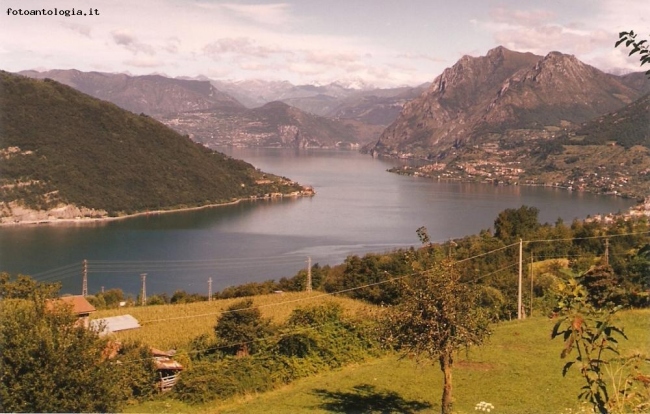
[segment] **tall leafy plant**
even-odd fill
[[[647,399],[650,377],[641,373],[642,362],[649,359],[638,354],[621,358],[617,343],[621,338],[628,339],[623,330],[615,324],[614,315],[620,308],[610,304],[601,308],[596,308],[585,286],[572,279],[566,284],[560,285],[558,306],[560,317],[554,326],[551,334],[552,338],[561,337],[564,342],[560,357],[568,360],[564,365],[562,372],[564,377],[573,366],[577,366],[586,384],[581,389],[578,398],[593,405],[594,410],[600,413],[621,412],[642,412],[650,407]]]

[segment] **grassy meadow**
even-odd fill
[[[561,370],[566,361],[559,358],[563,343],[559,339],[551,340],[550,335],[554,321],[542,316],[519,321],[504,322],[494,326],[494,333],[486,345],[458,354],[454,369],[454,412],[473,413],[478,402],[485,401],[493,405],[492,413],[564,413],[589,412],[590,406],[579,403],[577,396],[583,381],[574,366],[564,378]],[[374,413],[403,412],[440,413],[442,377],[439,367],[389,355],[363,364],[349,366],[300,380],[276,390],[256,395],[248,395],[201,405],[187,405],[169,397],[129,407],[126,412],[257,413],[317,413],[340,412]],[[238,299],[207,303],[131,308],[119,312],[130,313],[143,323],[143,329],[128,334],[161,347],[185,343],[193,336],[211,331],[218,313]],[[286,293],[255,297],[254,304],[261,307],[263,314],[277,322],[285,320],[293,308],[330,300],[340,302],[350,314],[367,309],[368,305],[350,299],[327,296],[317,293]],[[623,327],[629,339],[620,341],[621,355],[640,352],[650,355],[650,309],[620,312],[618,325]],[[117,310],[98,312],[97,317],[119,314]]]
[[[142,327],[135,330],[125,331],[115,334],[115,340],[140,340],[153,347],[165,350],[186,347],[192,339],[203,334],[213,335],[218,316],[234,303],[244,298],[236,298],[206,302],[200,302],[185,304],[163,305],[140,307],[128,307],[116,309],[102,310],[93,314],[92,319],[129,314],[136,318]],[[286,292],[279,294],[262,295],[253,297],[253,306],[259,308],[264,318],[271,318],[273,322],[277,324],[286,321],[294,309],[311,305],[317,305],[332,301],[339,303],[348,314],[352,315],[365,309],[376,307],[345,297],[340,297],[318,292]]]

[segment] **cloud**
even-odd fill
[[[180,43],[181,43],[180,39],[178,37],[174,36],[175,37],[168,38],[163,49],[169,53],[175,54],[179,52]]]
[[[267,58],[274,54],[280,54],[289,53],[289,52],[280,48],[272,46],[264,46],[258,45],[256,41],[250,38],[244,37],[240,37],[238,38],[223,38],[208,44],[203,47],[203,52],[208,56],[216,60],[222,58],[224,54],[230,54],[244,56],[251,56],[259,58]]]
[[[430,55],[421,53],[402,53],[395,56],[397,59],[418,60],[424,60],[439,63],[443,63],[447,61],[445,59]]]
[[[264,25],[281,26],[289,24],[293,20],[290,11],[290,5],[286,3],[268,4],[253,5],[251,4],[244,4],[226,3],[217,6],[228,13],[232,16],[241,19]]]
[[[143,53],[149,55],[154,55],[155,51],[153,47],[149,45],[139,42],[134,35],[132,35],[130,31],[121,29],[111,31],[112,38],[115,44],[123,46],[128,50],[135,54]]]
[[[129,60],[125,60],[123,63],[128,66],[140,68],[153,68],[165,66],[163,62],[157,59],[148,57],[139,57]]]
[[[304,60],[309,63],[327,66],[333,66],[337,65],[355,63],[359,61],[360,57],[358,54],[352,53],[336,53],[321,51],[304,51]]]
[[[62,22],[62,26],[70,30],[88,38],[90,38],[91,30],[90,26],[76,23],[66,22]]]
[[[556,13],[548,10],[539,9],[535,10],[520,10],[509,8],[498,7],[491,9],[490,16],[492,21],[498,23],[504,23],[511,24],[515,22],[519,25],[524,26],[536,26],[545,24],[551,21],[557,16]]]

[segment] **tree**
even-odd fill
[[[594,267],[579,277],[579,283],[584,286],[588,293],[588,302],[596,308],[600,308],[604,306],[609,302],[615,302],[621,299],[621,295],[618,289],[619,282],[612,269],[609,265],[602,264]]]
[[[442,399],[442,414],[451,413],[452,407],[452,371],[455,353],[460,349],[475,345],[480,345],[489,334],[488,319],[477,303],[477,294],[466,284],[460,283],[458,272],[450,259],[445,259],[428,270],[411,277],[409,282],[402,282],[403,298],[401,303],[388,309],[383,325],[386,330],[382,336],[386,345],[399,351],[404,355],[412,355],[439,362],[440,368],[444,376]]]
[[[9,273],[3,272],[0,275],[0,299],[27,299],[40,298],[42,299],[55,297],[60,288],[60,283],[40,283],[28,276],[24,275],[18,275],[14,278],[11,277]]]
[[[227,311],[220,316],[215,327],[215,333],[217,337],[218,345],[223,348],[225,352],[232,354],[247,355],[256,352],[258,348],[257,341],[264,338],[271,333],[270,321],[261,317],[260,309],[252,307],[253,303],[252,299],[247,299],[235,303],[228,308]]]
[[[540,226],[538,219],[539,209],[533,207],[529,207],[524,205],[517,209],[506,209],[500,213],[494,223],[495,231],[495,236],[506,243],[511,243],[520,238],[525,238],[537,230]]]
[[[3,299],[0,303],[0,347],[1,351],[0,384],[0,412],[117,412],[126,397],[126,392],[120,388],[121,374],[105,356],[106,340],[100,338],[96,332],[80,326],[69,308],[38,298],[33,300],[21,299]]]
[[[639,52],[639,58],[642,66],[647,63],[650,63],[650,52],[647,43],[647,39],[639,40],[637,42],[637,34],[632,31],[626,32],[619,32],[619,40],[615,43],[615,47],[619,47],[624,42],[626,47],[633,47],[629,54],[629,57]],[[649,70],[644,73],[650,78],[650,70]]]

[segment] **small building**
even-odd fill
[[[126,330],[137,329],[141,327],[136,319],[132,315],[126,314],[118,316],[98,319],[90,321],[90,326],[99,332],[100,336],[106,335],[112,333]]]
[[[84,296],[80,295],[76,295],[72,296],[65,296],[49,301],[47,306],[51,309],[56,304],[62,303],[65,306],[69,306],[74,314],[78,317],[78,323],[87,328],[89,327],[89,318],[91,313],[96,311],[95,307],[88,302]]]
[[[173,360],[173,356],[175,352],[171,351],[166,352],[155,348],[151,348],[152,353],[157,371],[158,371],[160,379],[158,382],[158,386],[162,392],[169,391],[177,382],[179,374],[183,370],[183,366],[177,361]]]

